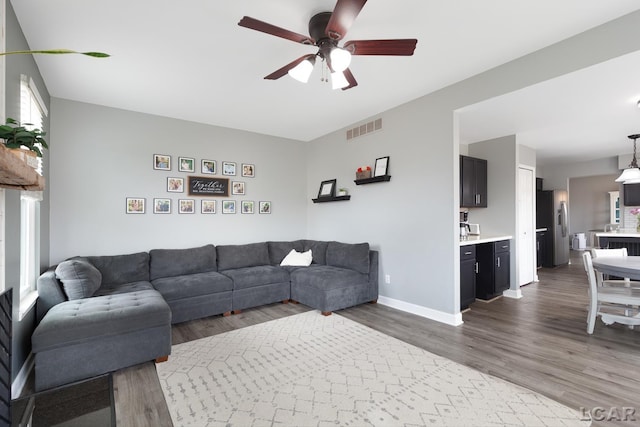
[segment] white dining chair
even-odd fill
[[[636,289],[623,287],[612,287],[598,286],[596,276],[596,272],[593,267],[591,254],[586,251],[583,254],[584,267],[588,277],[590,302],[588,310],[587,329],[588,334],[593,334],[596,317],[600,315],[602,322],[608,325],[615,323],[619,323],[631,326],[640,325],[640,314],[636,308],[640,303],[640,289]]]
[[[611,279],[605,278],[603,274],[596,271],[596,277],[599,286],[622,286],[640,289],[640,281],[633,281],[628,278],[618,279]],[[591,248],[591,254],[592,258],[617,257],[624,257],[628,256],[627,248],[623,248],[607,249]]]

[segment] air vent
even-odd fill
[[[377,119],[360,125],[351,129],[347,129],[346,136],[347,141],[378,131],[382,129],[382,117]]]

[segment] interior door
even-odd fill
[[[518,265],[518,285],[521,286],[533,282],[535,278],[536,255],[535,246],[535,233],[534,192],[535,186],[534,171],[520,166],[518,176],[518,230],[516,246]]]

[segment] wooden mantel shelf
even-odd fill
[[[40,191],[44,190],[45,184],[44,178],[37,173],[36,170],[29,166],[15,155],[10,152],[3,144],[0,144],[0,187],[4,188],[20,190]]]

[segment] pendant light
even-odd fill
[[[636,156],[636,139],[640,138],[640,134],[635,134],[627,136],[634,141],[633,158],[628,168],[624,169],[622,173],[614,182],[621,182],[624,184],[640,183],[640,169],[638,166]]]

